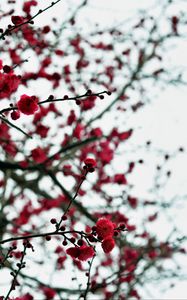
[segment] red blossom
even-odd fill
[[[93,257],[95,252],[94,251],[92,247],[88,246],[81,246],[79,249],[80,254],[78,255],[78,259],[82,261],[84,261],[88,259]]]
[[[111,257],[107,256],[106,255],[106,260],[105,260],[100,264],[103,266],[111,266],[113,262],[113,259]]]
[[[36,131],[35,132],[43,138],[46,138],[49,130],[49,127],[45,126],[41,124],[37,124],[36,129]]]
[[[113,238],[112,237],[108,237],[104,239],[101,245],[102,245],[102,247],[105,253],[108,253],[112,251],[115,246],[115,242]]]
[[[56,294],[55,290],[49,287],[42,287],[41,289],[43,292],[46,298],[46,300],[54,299],[54,298]]]
[[[125,118],[125,112],[136,112],[143,104],[144,84],[139,88],[134,82],[143,80],[146,73],[144,67],[151,59],[160,61],[164,58],[159,48],[164,40],[179,34],[184,20],[176,15],[168,17],[170,31],[165,35],[160,34],[153,17],[148,17],[148,27],[145,15],[132,29],[143,32],[145,24],[146,34],[151,33],[151,23],[157,34],[149,38],[149,43],[133,36],[133,30],[129,40],[129,49],[127,36],[127,45],[119,43],[120,39],[125,44],[125,31],[112,28],[107,32],[98,29],[89,36],[78,34],[73,29],[73,37],[67,23],[67,33],[63,30],[68,39],[56,45],[61,38],[56,15],[48,25],[37,28],[36,17],[48,9],[36,8],[38,0],[27,0],[22,3],[23,16],[13,16],[16,0],[7,0],[11,12],[2,12],[0,17],[10,17],[12,22],[6,29],[0,29],[1,38],[6,40],[1,50],[4,61],[0,61],[0,99],[6,98],[7,106],[2,105],[2,117],[7,123],[0,123],[0,145],[2,149],[0,164],[2,173],[10,168],[9,177],[2,175],[0,179],[1,194],[9,181],[12,188],[7,199],[1,229],[6,239],[6,227],[12,246],[17,244],[17,250],[11,250],[11,255],[19,264],[23,254],[19,239],[35,241],[35,237],[40,237],[38,245],[42,245],[43,236],[49,237],[48,227],[45,226],[44,217],[56,227],[52,233],[55,244],[50,244],[53,250],[56,271],[68,266],[68,258],[75,267],[89,275],[84,266],[84,262],[94,257],[95,253],[92,243],[100,244],[104,253],[109,254],[114,249],[116,240],[116,253],[121,254],[115,257],[111,255],[101,255],[91,271],[90,291],[106,300],[113,297],[117,286],[119,300],[124,300],[128,297],[140,299],[136,285],[140,276],[136,269],[139,265],[159,266],[159,259],[167,259],[177,252],[185,253],[187,251],[177,243],[175,248],[168,243],[158,242],[156,238],[146,231],[136,231],[136,226],[129,224],[132,209],[138,208],[139,199],[130,196],[131,189],[121,193],[116,186],[128,184],[126,176],[134,170],[135,163],[124,160],[125,173],[115,173],[112,161],[117,154],[116,150],[132,136],[133,129],[123,128],[123,122],[118,123],[118,114]],[[30,81],[41,81],[52,87],[50,96],[44,94],[44,99],[48,99],[45,104],[40,102],[36,96],[29,96],[25,94],[18,98],[17,107],[13,104],[14,94],[20,85],[26,91],[33,87]],[[41,146],[34,148],[25,135],[21,141],[14,133],[17,124],[9,121],[19,119],[21,114],[33,115],[31,126],[22,123],[20,129],[37,136]],[[56,299],[58,288],[54,288],[51,281],[44,284],[45,280],[38,279],[32,293],[41,293],[37,296],[47,300]],[[89,192],[89,188],[102,199],[99,206],[97,202],[92,210],[84,200]],[[116,280],[109,281],[101,278],[100,269],[110,270],[109,276],[114,276],[118,266],[123,272],[122,276]],[[88,180],[83,190],[81,184],[85,178],[84,173],[93,172],[97,165],[97,173],[92,182]],[[145,219],[143,215],[143,226],[147,227],[145,221],[153,222],[159,215],[155,210]],[[148,75],[158,78],[166,70],[159,66]],[[98,103],[109,93],[105,91],[114,92],[114,99],[109,103]],[[127,231],[128,240],[120,250],[120,237],[123,231]],[[10,300],[34,300],[33,296],[28,293]],[[142,206],[155,206],[157,201],[142,200]],[[115,128],[110,117],[110,109],[115,106]],[[63,209],[68,216],[60,221],[59,231],[56,226]],[[72,294],[61,285],[62,297],[66,298]],[[45,178],[53,173],[50,186],[45,186]],[[83,88],[89,92],[82,97],[76,97]],[[45,257],[37,258],[40,266],[45,265]],[[36,70],[29,70],[26,57]],[[76,15],[69,20],[70,25],[75,25]],[[114,184],[115,194],[106,188]],[[62,102],[62,106],[55,100],[62,101],[69,99],[74,101]],[[20,70],[21,77],[14,74],[14,70]],[[15,277],[13,289],[19,284]],[[79,171],[80,164],[83,164],[83,174]],[[55,5],[58,1],[49,3],[49,8]],[[96,91],[96,96],[92,96],[91,88]],[[37,11],[30,16],[32,7]],[[84,289],[80,296],[87,297]],[[0,265],[5,257],[0,255]],[[159,269],[165,273],[163,264]],[[134,67],[130,66],[135,56]],[[29,188],[32,200],[27,194]],[[140,93],[140,99],[136,101],[136,97]],[[52,160],[47,160],[49,152]],[[50,168],[43,166],[49,162]],[[103,126],[99,119],[106,122]],[[36,223],[36,217],[42,221]],[[91,227],[95,219],[96,225]],[[63,248],[71,243],[71,247]],[[106,36],[108,42],[103,42]],[[54,286],[58,286],[53,279]],[[36,60],[31,60],[36,55]],[[123,83],[120,78],[125,78]],[[97,109],[93,109],[97,103]],[[30,156],[26,155],[30,150]],[[0,300],[5,298],[1,295]],[[127,213],[127,217],[122,213]]]
[[[4,65],[3,68],[4,73],[10,73],[11,71],[11,67],[7,65]]]
[[[32,157],[35,162],[40,163],[44,162],[47,158],[45,151],[40,147],[36,147],[38,148],[33,149],[31,152]]]
[[[91,130],[91,135],[94,136],[101,137],[103,133],[101,129],[101,128],[98,127]]]
[[[56,50],[55,51],[56,55],[61,56],[65,55],[64,54],[64,52],[62,50],[58,49]]]
[[[94,168],[96,166],[96,162],[95,159],[91,158],[86,158],[84,161],[85,165],[89,167]]]
[[[30,96],[23,94],[25,95],[22,95],[20,99],[17,103],[17,104],[19,111],[23,113],[23,114],[30,115],[34,114],[38,109],[38,98],[35,96]]]
[[[95,100],[98,98],[95,96],[91,96],[89,97],[83,101],[81,103],[81,110],[86,111],[93,108],[95,105]]]
[[[83,136],[82,135],[84,129],[83,125],[79,123],[79,125],[78,123],[73,132],[73,136],[77,138],[78,139],[79,139]]]
[[[157,213],[150,215],[148,218],[149,221],[152,222],[156,220],[158,216],[158,213]]]
[[[113,223],[109,220],[105,218],[102,218],[98,220],[96,224],[96,231],[98,235],[99,238],[104,239],[104,238],[113,236],[114,232],[114,227]]]
[[[20,64],[21,63],[21,59],[19,55],[18,55],[16,50],[18,49],[13,49],[9,48],[9,52],[10,56],[11,59],[13,64]]]
[[[82,261],[84,261],[88,260],[88,259],[93,257],[95,252],[94,252],[93,248],[89,246],[84,245],[80,247],[71,247],[66,250],[66,253],[71,256],[71,257],[75,259],[76,258],[77,258]]]
[[[11,19],[12,23],[17,26],[18,25],[19,25],[24,22],[24,18],[20,16],[12,16]]]
[[[17,90],[18,86],[20,83],[20,77],[16,75],[11,71],[11,72],[7,74],[8,73],[0,73],[0,99],[7,98],[9,98],[11,94]]]
[[[34,299],[32,295],[28,293],[26,294],[25,295],[14,298],[14,300],[33,300]]]
[[[158,252],[155,250],[153,250],[149,252],[148,255],[150,259],[154,259],[158,256]]]
[[[136,208],[138,204],[138,202],[137,198],[129,196],[127,199],[127,200],[129,204],[132,208]]]
[[[13,111],[11,114],[11,116],[12,120],[16,120],[20,118],[20,112],[18,111]]]
[[[44,34],[46,34],[50,32],[51,28],[47,25],[43,27],[42,32]]]
[[[63,268],[64,268],[64,264],[66,260],[66,256],[60,256],[59,258],[58,256],[57,263],[57,269],[59,269],[59,270]]]
[[[30,0],[32,1],[28,1],[24,2],[23,6],[23,10],[28,16],[30,13],[30,11],[32,6],[36,6],[37,4],[38,3],[34,0]]]
[[[67,249],[66,252],[66,253],[72,257],[73,258],[78,258],[79,252],[79,248],[77,247],[71,247]]]
[[[133,289],[131,290],[129,295],[134,298],[139,299],[140,299],[140,297],[137,291]]]
[[[18,218],[15,221],[15,223],[17,226],[27,224],[29,220],[33,213],[33,208],[30,201],[29,202],[25,204],[25,205],[19,214]]]
[[[70,125],[71,125],[75,122],[77,118],[74,110],[71,110],[67,120],[67,124]]]
[[[114,179],[114,183],[123,184],[127,184],[127,181],[124,174],[115,174]]]
[[[134,249],[132,249],[129,247],[125,247],[124,252],[124,257],[127,263],[127,264],[133,262],[131,261],[136,261],[139,256],[138,251]]]
[[[3,146],[3,148],[7,153],[8,154],[9,154],[14,157],[16,155],[17,151],[16,144],[15,146],[14,142],[10,141],[9,143],[5,143]]]
[[[100,159],[103,164],[104,165],[109,164],[113,158],[114,154],[113,148],[112,150],[108,141],[105,142],[102,142],[100,143],[101,151],[98,152],[98,155]]]
[[[120,283],[126,282],[129,283],[133,280],[134,280],[134,275],[130,274],[131,275],[128,275],[124,277],[122,277],[119,279]]]

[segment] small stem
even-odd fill
[[[89,291],[90,283],[90,278],[91,268],[93,264],[93,261],[95,257],[95,254],[89,263],[88,278],[87,283],[87,287],[84,294],[83,299],[86,300],[87,299],[87,295]]]
[[[86,170],[84,175],[82,177],[77,187],[75,194],[71,200],[70,200],[68,205],[65,211],[64,210],[64,214],[61,217],[60,221],[56,224],[56,231],[58,231],[63,220],[63,217],[66,216],[66,215],[68,212],[70,208],[70,207],[75,199],[76,199],[77,196],[80,188],[82,184],[86,178],[86,176],[88,172],[87,170]]]
[[[90,97],[95,96],[99,96],[103,94],[107,94],[109,95],[111,94],[107,91],[102,91],[104,92],[94,93],[90,94],[86,93],[85,94],[73,97],[67,98],[66,97],[62,98],[52,99],[48,98],[45,100],[38,102],[38,105],[41,105],[47,103],[56,102],[71,101],[77,101],[78,99]],[[14,107],[3,108],[5,109],[0,110],[0,118],[2,121],[8,124],[12,127],[16,129],[21,132],[29,138],[32,138],[32,136],[31,136],[24,131],[22,129],[15,125],[10,121],[6,119],[3,115],[3,113],[12,111],[17,110],[18,110],[18,107],[16,106],[12,106]],[[84,100],[85,99],[81,100],[84,101]]]
[[[31,136],[24,131],[20,128],[8,120],[1,116],[0,115],[0,119],[5,123],[6,123],[12,127],[16,129],[25,135],[29,138],[32,139],[32,136]]]
[[[10,242],[11,242],[19,240],[28,240],[32,238],[47,237],[45,236],[59,235],[63,236],[67,239],[68,239],[66,235],[66,234],[75,233],[82,235],[86,235],[87,234],[81,231],[68,231],[60,232],[55,230],[55,231],[48,232],[42,233],[33,234],[29,235],[14,237],[3,240],[0,241],[0,244],[4,244]]]
[[[10,294],[15,288],[16,283],[18,275],[19,275],[19,273],[24,266],[25,266],[25,263],[23,261],[26,254],[26,251],[28,243],[27,242],[24,244],[24,248],[22,254],[21,259],[19,264],[17,264],[18,268],[14,274],[13,277],[12,283],[8,292],[5,298],[3,299],[6,300],[10,299],[9,296]]]

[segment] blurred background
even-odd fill
[[[160,207],[159,216],[155,221],[148,224],[146,228],[162,241],[169,236],[183,238],[187,233],[187,124],[187,84],[187,61],[186,57],[187,49],[185,30],[180,33],[182,38],[173,39],[164,45],[162,51],[167,51],[161,66],[168,71],[168,76],[164,77],[156,84],[146,79],[141,86],[138,85],[128,92],[128,96],[137,104],[137,100],[145,104],[133,114],[129,108],[127,101],[126,112],[119,116],[116,111],[113,116],[109,115],[98,121],[98,125],[109,128],[117,120],[123,130],[127,128],[133,128],[133,135],[126,145],[118,150],[112,165],[119,173],[123,172],[125,161],[142,161],[136,167],[136,171],[129,176],[133,195],[140,199],[147,199],[157,202]],[[174,15],[182,14],[186,21],[187,1],[174,1],[169,12],[166,8],[169,1],[135,0],[131,1],[125,0],[90,0],[80,11],[76,17],[76,26],[85,36],[96,30],[100,31],[114,28],[124,28],[130,39],[131,28],[140,18],[149,14],[155,17],[162,18],[162,13],[166,14],[166,19]],[[145,298],[141,299],[187,299],[187,273],[187,257],[175,257],[176,273],[179,265],[183,269],[179,280],[165,280],[158,290],[157,282],[145,283],[141,291]],[[69,17],[74,9],[79,6],[82,2],[78,0],[69,0],[59,4],[37,17],[35,24],[40,27],[47,24],[55,16],[57,24]],[[141,224],[145,216],[157,214],[156,208],[143,206],[136,211],[129,211],[128,218],[136,225]],[[32,94],[39,93],[41,98],[50,93],[50,89],[43,80],[29,84]],[[161,33],[168,32],[167,24],[164,20],[161,24]],[[35,69],[36,65],[29,59],[26,68]],[[138,41],[144,43],[141,31],[134,38]],[[157,63],[153,61],[146,71],[157,68]],[[117,82],[117,89],[124,84],[122,77]],[[41,8],[46,6],[47,1],[40,1]],[[64,102],[62,110],[70,110]],[[99,110],[106,104],[101,104],[95,111]],[[23,119],[17,124],[23,124],[27,118]],[[35,142],[31,141],[29,146],[33,148]],[[15,3],[19,12],[20,3]],[[62,86],[64,94],[67,88]],[[173,80],[168,79],[176,74]],[[111,194],[115,193],[110,186]],[[4,11],[6,7],[1,5]],[[29,58],[27,52],[25,58]],[[95,59],[91,55],[90,59]],[[133,67],[133,57],[131,63]],[[21,87],[20,92],[24,91]],[[107,43],[107,34],[105,38]]]

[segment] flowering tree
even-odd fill
[[[182,276],[173,261],[176,257],[185,253],[182,243],[184,239],[171,224],[170,233],[165,240],[160,239],[151,232],[150,224],[159,218],[159,214],[170,205],[157,199],[158,183],[154,180],[152,192],[145,198],[135,194],[132,176],[144,162],[141,158],[126,158],[124,154],[136,128],[129,127],[127,119],[150,101],[148,95],[154,87],[158,88],[174,83],[183,84],[181,69],[169,70],[166,63],[170,40],[176,42],[184,36],[186,18],[180,10],[173,14],[173,1],[163,1],[163,5],[153,9],[148,13],[143,12],[136,18],[109,28],[83,28],[79,18],[80,13],[89,6],[88,1],[77,1],[76,7],[69,7],[63,20],[55,14],[67,4],[59,0],[47,4],[32,0],[17,3],[9,0],[1,12],[1,19],[4,27],[0,29],[1,58],[0,63],[0,97],[1,101],[0,114],[0,187],[1,199],[0,222],[0,282],[3,291],[0,290],[0,299],[5,300],[11,299],[24,300],[43,299],[140,299],[142,291],[150,280],[160,280]],[[40,25],[39,18],[50,12],[53,16],[46,20],[46,24]],[[155,165],[155,176],[161,176],[162,166]],[[168,154],[162,153],[164,161],[170,160]],[[164,177],[164,184],[169,180],[170,171]],[[147,141],[146,146],[150,146],[151,142]],[[178,152],[183,151],[182,145]]]

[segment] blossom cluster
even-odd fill
[[[105,218],[101,218],[96,222],[96,226],[92,226],[92,233],[88,238],[90,242],[101,242],[102,250],[103,248],[104,253],[110,253],[113,249],[115,246],[115,242],[114,237],[116,233],[120,230],[124,230],[125,226],[126,225],[122,224],[117,228],[115,223],[111,222],[109,219]],[[92,246],[88,246],[83,243],[83,245],[79,246],[80,245],[75,245],[75,247],[71,247],[66,250],[66,253],[72,257],[74,259],[79,259],[80,261],[84,261],[94,256],[95,252],[94,248]]]
[[[14,71],[12,70],[7,66],[3,66],[2,60],[0,60],[0,99],[7,98],[9,98],[13,92],[14,93],[16,91],[20,83],[20,79],[21,79],[19,75],[18,76],[14,74]],[[2,71],[4,72],[1,72]]]
[[[96,232],[99,239],[102,240],[102,244],[101,244],[103,249],[105,253],[108,253],[112,251],[115,245],[115,242],[113,238],[114,232],[115,227],[116,229],[116,224],[111,222],[110,220],[105,218],[102,218],[98,220],[96,224]]]

